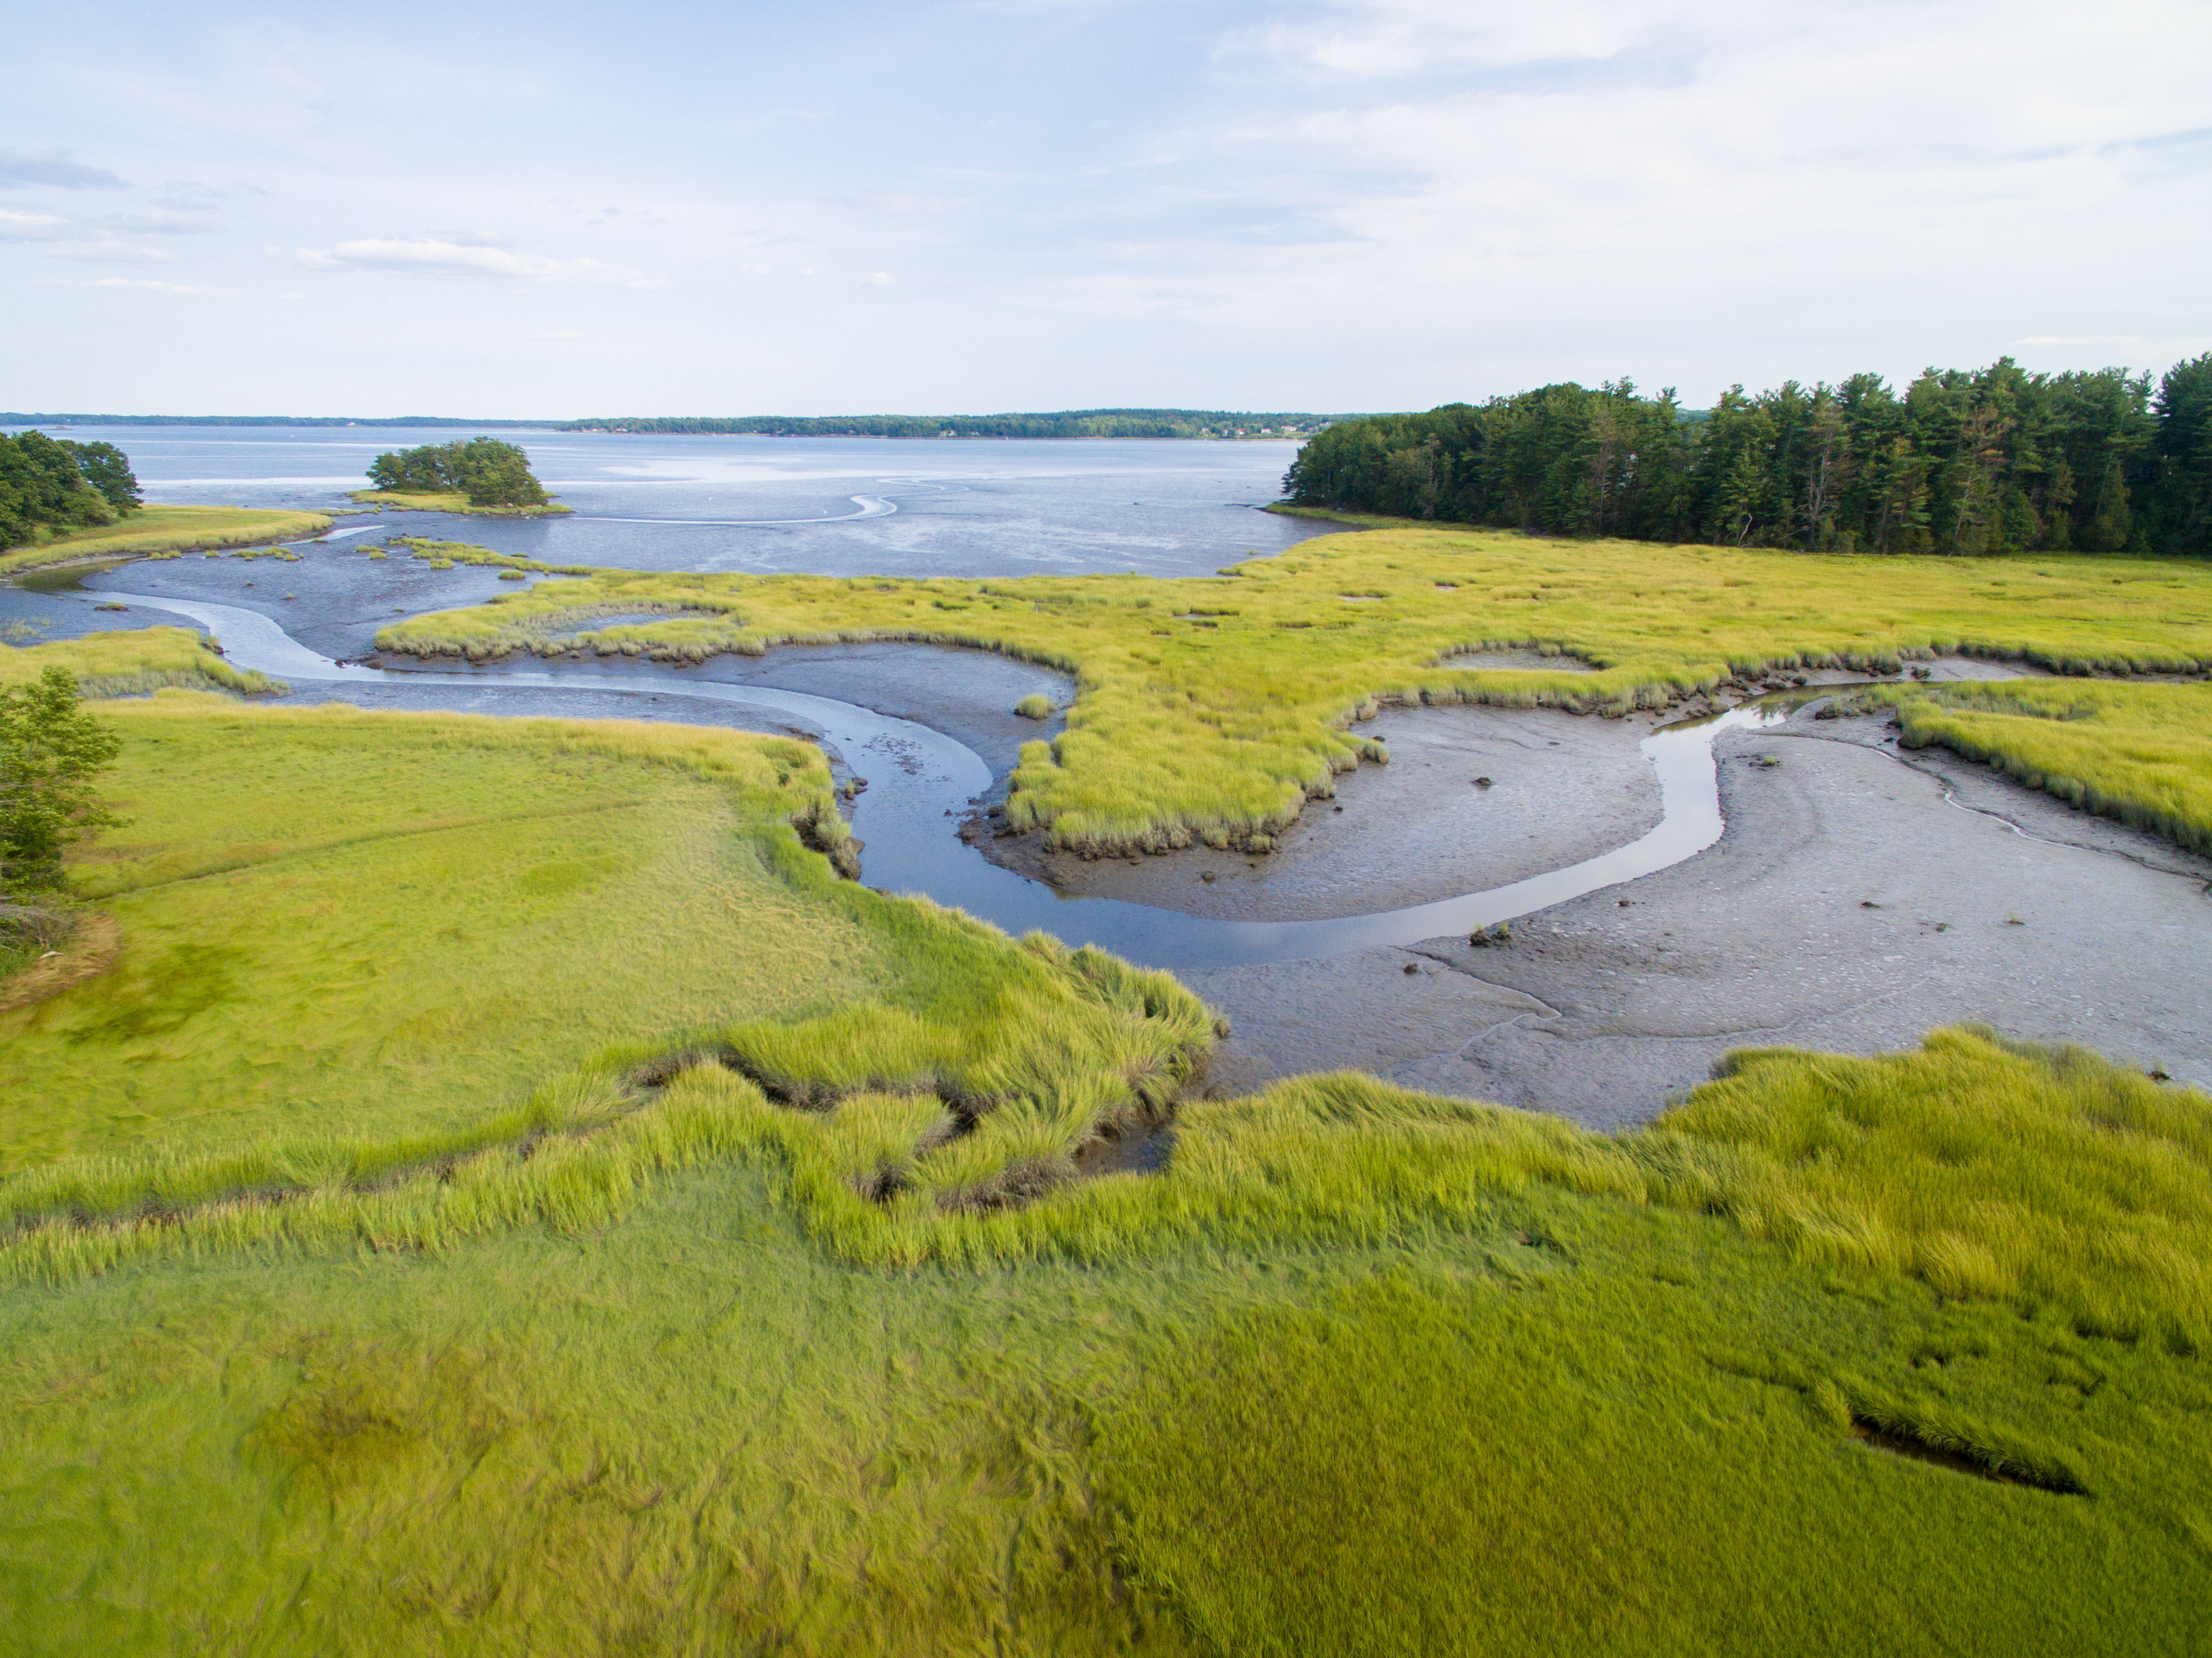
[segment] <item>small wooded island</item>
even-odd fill
[[[516,445],[487,436],[380,454],[368,470],[374,488],[350,494],[356,503],[410,509],[428,509],[481,515],[545,515],[568,513],[571,509],[553,501],[531,471],[526,453]]]

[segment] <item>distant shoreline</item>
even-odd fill
[[[734,436],[1022,441],[1117,440],[1300,441],[1352,415],[1154,409],[1101,409],[988,415],[870,415],[823,417],[589,417],[568,419],[471,419],[447,417],[188,416],[0,411],[0,429],[98,427],[362,430],[372,430],[421,428],[666,436]]]

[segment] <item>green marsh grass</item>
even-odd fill
[[[1104,1115],[1162,1107],[1212,1039],[1211,1016],[1170,978],[1041,941],[1026,948],[954,911],[883,896],[834,876],[792,826],[834,846],[844,832],[819,751],[795,740],[678,726],[253,708],[173,692],[105,711],[125,741],[111,795],[130,821],[76,854],[75,891],[122,923],[124,954],[106,976],[0,1021],[0,1225],[179,1210],[236,1192],[294,1198],[575,1124],[533,1097],[629,1098],[636,1068],[693,1051],[738,1064],[766,1082],[841,1094],[889,1088],[941,1094],[963,1112],[990,1110],[999,1136],[1025,1122],[1064,1160]]]
[[[49,664],[61,664],[76,677],[81,692],[89,697],[116,697],[139,694],[167,686],[252,694],[282,689],[282,684],[256,671],[238,669],[212,648],[212,642],[191,629],[167,626],[92,633],[76,638],[0,649],[0,686],[34,681]]]
[[[228,507],[150,504],[133,511],[116,523],[49,535],[29,545],[0,552],[0,576],[52,565],[102,558],[162,556],[188,551],[258,545],[314,535],[331,527],[331,517],[322,513]]]
[[[1168,1170],[1060,1187],[1018,1213],[1052,1218],[1032,1249],[995,1214],[919,1216],[973,1243],[884,1271],[823,1220],[881,1209],[842,1177],[896,1162],[933,1127],[936,1099],[878,1090],[794,1108],[711,1060],[676,1075],[650,1103],[355,1196],[292,1205],[295,1248],[271,1248],[277,1206],[234,1205],[230,1234],[179,1228],[100,1274],[0,1293],[0,1483],[11,1512],[0,1595],[30,1649],[163,1650],[182,1637],[330,1652],[738,1651],[1316,1653],[2192,1649],[2212,1632],[2197,1586],[2212,1539],[2212,1454],[2200,1359],[2085,1323],[2057,1295],[1937,1287],[1904,1253],[1823,1253],[1751,1218],[1778,1195],[1874,1211],[1962,1179],[1941,1220],[1984,1239],[2015,1213],[2044,1219],[2075,1273],[2171,1301],[2171,1279],[2094,1241],[2100,1152],[2068,1125],[2126,1088],[2087,1058],[2016,1053],[1964,1032],[1893,1060],[1757,1054],[1649,1134],[1607,1140],[1558,1123],[1340,1076],[1187,1107]],[[2165,1089],[2165,1115],[2124,1112],[2114,1132],[2194,1144],[2208,1101]],[[854,1076],[881,1064],[881,1032],[831,1044]],[[2161,1241],[2203,1262],[2203,1232],[2179,1228]],[[1808,1136],[1858,1155],[1808,1161]],[[2007,1081],[1959,1092],[1978,1064]]]
[[[668,615],[594,631],[586,648],[693,663],[722,652],[758,654],[779,643],[891,637],[992,649],[1074,674],[1079,686],[1062,735],[1030,747],[1014,777],[1007,821],[1082,851],[1269,842],[1340,774],[1381,752],[1346,728],[1388,702],[1480,702],[1615,712],[1661,706],[1733,675],[1808,666],[1893,672],[1905,659],[1962,650],[2033,661],[2069,674],[2212,671],[2212,625],[2202,613],[2212,573],[2199,564],[2076,557],[2027,560],[1846,558],[1621,542],[1549,543],[1492,532],[1389,529],[1321,538],[1208,579],[1038,577],[1002,582],[595,572],[501,596],[490,604],[397,621],[378,637],[388,651],[488,656],[572,649],[577,619],[666,607]],[[1488,670],[1454,666],[1456,653],[1506,645],[1581,658],[1598,671]]]
[[[2069,679],[1885,689],[1881,698],[1896,706],[1906,747],[1939,746],[1990,765],[2023,784],[2201,852],[2212,851],[2212,686],[2192,684],[2084,682]]]
[[[831,798],[827,766],[795,741],[663,726],[271,709],[174,692],[104,710],[125,740],[113,793],[132,820],[73,864],[80,893],[125,923],[116,972],[0,1021],[0,1623],[23,1652],[1316,1654],[2199,1650],[2212,1638],[2212,1390],[2203,1373],[2212,1250],[2212,1101],[2072,1052],[2027,1050],[1964,1029],[1876,1060],[1757,1050],[1647,1130],[1620,1135],[1346,1075],[1295,1079],[1246,1099],[1200,1098],[1211,1016],[1171,978],[838,880],[790,826]],[[1164,1169],[1072,1179],[1071,1153],[1102,1123],[1146,1124],[1175,1112]]]

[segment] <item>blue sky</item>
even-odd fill
[[[1723,387],[2017,357],[2037,368],[2166,364],[2212,345],[2212,7],[2196,0],[1792,4],[1309,0],[1274,6],[1115,0],[971,0],[971,3],[475,6],[125,8],[85,0],[10,18],[10,96],[0,112],[0,407],[84,411],[483,414],[964,411],[1129,404],[1326,410],[1422,407],[1560,379],[1630,376],[1704,402]]]

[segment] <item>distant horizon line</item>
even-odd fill
[[[1152,437],[1220,436],[1309,433],[1361,415],[1304,411],[1227,411],[1161,407],[1115,407],[960,415],[660,416],[541,418],[471,418],[436,416],[357,417],[337,415],[183,415],[67,411],[0,411],[0,428],[94,426],[348,429],[459,429],[679,435],[840,436],[908,437]]]

